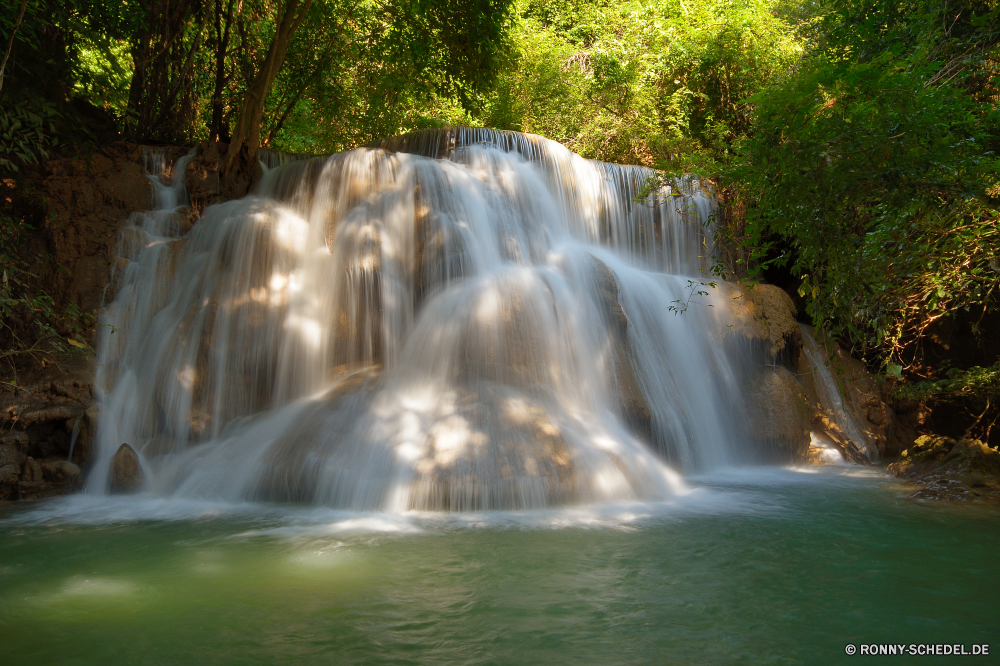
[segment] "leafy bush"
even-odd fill
[[[58,142],[55,123],[59,118],[55,105],[49,102],[24,99],[11,104],[5,104],[0,110],[0,176],[6,173],[16,173],[19,169],[19,164],[32,163],[49,157],[49,152]]]
[[[799,288],[814,323],[842,336],[872,362],[910,366],[914,344],[931,324],[959,310],[993,308],[1000,285],[998,201],[1000,116],[994,96],[997,89],[998,9],[979,15],[971,3],[952,8],[947,22],[941,5],[923,0],[862,2],[835,0],[823,23],[820,44],[789,74],[753,97],[755,129],[740,147],[740,157],[730,174],[748,200],[747,227],[754,256],[766,264],[786,265],[801,281]]]
[[[724,0],[627,0],[619,2],[572,0],[525,0],[519,7],[521,17],[512,36],[517,49],[514,68],[504,74],[484,103],[479,118],[487,126],[534,132],[561,142],[586,157],[717,176],[731,142],[749,127],[749,109],[744,100],[794,63],[803,48],[798,22],[781,17],[778,3],[771,0],[735,3]]]
[[[950,368],[939,379],[921,381],[903,385],[897,393],[901,398],[920,401],[947,403],[963,407],[974,420],[966,431],[968,435],[987,440],[993,427],[1000,418],[1000,414],[996,408],[1000,400],[1000,360],[991,366],[985,367],[975,366],[966,369]],[[974,431],[982,423],[981,434]]]
[[[739,144],[726,178],[745,207],[743,243],[754,271],[781,266],[799,280],[798,290],[814,323],[843,340],[870,365],[898,378],[923,379],[914,384],[901,383],[900,396],[964,406],[978,422],[995,423],[998,412],[996,367],[942,370],[941,361],[923,357],[922,341],[938,322],[962,313],[965,321],[980,322],[995,309],[1000,289],[1000,71],[1000,11],[995,0],[940,3],[932,0],[829,0],[816,23],[811,47],[797,66],[752,97],[752,131]],[[982,340],[991,334],[973,322],[973,332]]]

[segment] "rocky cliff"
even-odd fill
[[[92,324],[84,330],[85,343],[92,345],[96,331],[93,322],[104,298],[121,227],[134,211],[148,209],[151,199],[151,184],[145,173],[149,150],[133,145],[114,142],[87,156],[51,159],[16,182],[5,181],[5,210],[27,220],[35,232],[21,251],[24,258],[31,257],[29,270],[40,288],[52,298],[57,311],[72,306],[85,314],[81,321]],[[92,382],[94,374],[92,349],[88,346],[71,354],[60,354],[43,346],[43,352],[4,357],[3,381],[0,385],[0,499],[29,498],[70,491],[75,488],[87,466],[97,418]],[[12,329],[29,330],[31,322],[12,317],[3,323]],[[160,149],[171,163],[185,149]]]

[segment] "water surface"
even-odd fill
[[[996,561],[1000,548],[1000,512],[967,506],[922,504],[906,499],[906,489],[870,469],[834,468],[811,472],[754,468],[689,480],[691,491],[666,503],[599,506],[522,513],[446,514],[359,514],[304,507],[216,504],[169,499],[78,496],[0,508],[0,627],[6,664],[629,664],[836,663],[873,659],[843,653],[847,643],[995,643],[991,651],[1000,654]],[[904,657],[895,663],[949,663],[946,657]],[[965,657],[971,663],[997,663],[993,657]]]

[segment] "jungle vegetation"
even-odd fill
[[[806,316],[889,380],[903,383],[908,398],[958,402],[974,417],[978,434],[986,435],[997,416],[996,304],[1000,282],[1000,108],[1000,4],[995,0],[66,0],[0,0],[0,47],[4,47],[0,97],[0,177],[16,180],[21,170],[53,154],[80,154],[108,140],[190,145],[211,138],[237,147],[225,153],[230,171],[248,167],[260,146],[301,153],[333,153],[416,128],[460,124],[533,132],[559,141],[585,157],[655,167],[667,178],[686,173],[712,181],[724,202],[724,243],[736,249],[726,271],[750,280],[766,277],[797,293]],[[27,230],[23,220],[5,214],[0,235],[1,315],[30,307],[40,328],[63,333],[81,313],[64,313],[32,284],[17,248]],[[926,351],[944,327],[965,329],[981,350],[977,357],[934,361]]]

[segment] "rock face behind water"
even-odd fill
[[[806,456],[810,442],[810,409],[806,393],[793,374],[783,366],[777,366],[772,369],[766,369],[747,394],[746,401],[750,416],[751,436],[779,459],[802,459]]]
[[[804,460],[810,444],[810,412],[807,394],[795,375],[803,345],[802,331],[795,319],[796,309],[792,299],[781,289],[773,285],[759,284],[750,287],[720,281],[718,288],[729,304],[727,320],[733,323],[722,340],[732,357],[750,360],[741,365],[741,382],[747,410],[747,430],[760,458],[779,461]]]
[[[57,459],[50,459],[38,462],[42,472],[43,479],[52,483],[75,482],[76,479],[81,476],[81,471],[78,466],[68,461]]]
[[[900,461],[890,464],[887,469],[890,474],[924,486],[911,497],[922,499],[955,500],[1000,504],[1000,451],[989,447],[979,440],[958,440],[937,436],[921,436],[910,448],[903,452]]]
[[[721,282],[718,287],[731,303],[729,313],[732,324],[723,342],[735,358],[750,359],[742,365],[741,381],[746,402],[749,433],[762,457],[779,460],[823,459],[810,452],[811,432],[830,441],[845,459],[867,464],[894,452],[886,446],[892,426],[891,413],[886,406],[880,385],[864,366],[834,341],[820,336],[811,328],[796,322],[796,308],[790,296],[775,285],[759,284],[750,287]]]
[[[24,456],[12,445],[7,443],[0,443],[0,485],[8,486],[17,484],[21,466],[24,460]]]
[[[126,494],[138,492],[146,480],[137,454],[127,443],[123,443],[113,458],[109,484],[109,491],[114,494]]]

